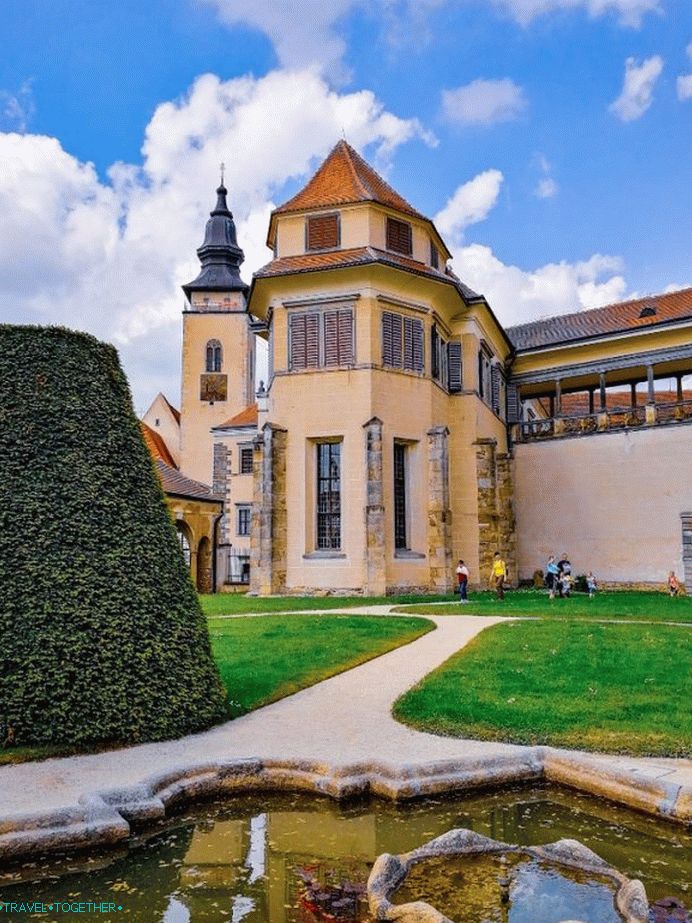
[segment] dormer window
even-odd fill
[[[655,317],[657,313],[655,305],[651,304],[646,304],[641,310],[639,314],[639,318]]]
[[[386,233],[386,245],[388,250],[410,256],[412,253],[412,228],[410,224],[387,216]]]
[[[334,249],[340,247],[340,224],[338,212],[333,214],[320,215],[308,217],[306,223],[306,251],[317,251]]]

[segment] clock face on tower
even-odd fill
[[[200,376],[200,400],[211,403],[221,401],[226,401],[227,397],[227,375],[216,373],[205,373]]]

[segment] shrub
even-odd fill
[[[587,578],[585,574],[582,574],[577,576],[574,580],[573,585],[573,589],[578,592],[588,593]]]
[[[545,578],[544,573],[542,569],[538,569],[534,571],[532,583],[533,587],[537,589],[542,589],[545,585]]]
[[[225,696],[212,658],[206,623],[186,569],[161,488],[134,414],[128,385],[114,348],[85,335],[63,329],[0,325],[0,721],[4,735],[18,744],[85,744],[158,740],[204,729],[225,715]]]

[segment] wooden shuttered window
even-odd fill
[[[334,249],[340,246],[340,227],[338,214],[333,214],[308,217],[306,224],[306,249],[309,251]]]
[[[431,240],[430,245],[430,264],[432,268],[439,269],[439,251],[435,245]]]
[[[317,312],[291,315],[289,328],[290,336],[290,370],[300,370],[319,367],[320,352],[319,347],[319,323],[320,317]]]
[[[507,419],[509,423],[517,423],[521,421],[521,403],[519,391],[516,385],[511,382],[507,384],[506,400],[507,398]]]
[[[391,312],[383,312],[382,317],[382,328],[383,364],[395,368],[403,368],[402,353],[402,316]]]
[[[382,347],[383,364],[387,366],[422,373],[424,369],[423,323],[419,319],[401,315],[391,312],[382,312]]]
[[[410,224],[393,218],[388,217],[386,220],[386,243],[387,249],[399,253],[406,255],[411,255],[412,251],[412,229]]]
[[[500,411],[500,399],[501,377],[501,371],[499,365],[493,364],[491,368],[491,406],[495,413],[499,415]]]
[[[349,365],[353,364],[353,312],[349,309],[324,312],[324,365],[328,367]]]
[[[448,390],[453,393],[459,393],[462,389],[462,358],[461,343],[457,341],[451,341],[447,344],[448,364]]]
[[[436,325],[434,323],[431,329],[431,376],[436,380],[440,381],[440,340]]]

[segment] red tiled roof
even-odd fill
[[[151,455],[156,460],[160,460],[168,466],[175,468],[176,466],[172,456],[164,440],[159,433],[154,430],[145,423],[140,420],[140,425],[144,440]]]
[[[257,426],[258,418],[258,408],[256,403],[249,406],[234,416],[214,428],[214,429],[231,427],[252,426]]]
[[[517,350],[527,350],[571,341],[605,336],[611,334],[646,328],[692,318],[692,287],[675,292],[644,297],[603,307],[566,314],[507,328],[507,334]]]
[[[176,469],[171,467],[161,460],[156,458],[156,465],[165,494],[198,500],[223,504],[223,498],[214,494],[210,487],[183,475]]]
[[[449,269],[438,270],[409,257],[371,247],[360,247],[319,253],[304,254],[274,259],[255,273],[255,278],[261,278],[336,268],[344,268],[379,263],[405,270],[453,285],[459,290],[466,301],[480,300],[482,298],[467,286]]]
[[[375,202],[422,219],[427,220],[404,199],[344,140],[340,140],[303,189],[275,210],[273,214],[279,214],[361,202]]]
[[[561,395],[561,411],[563,415],[572,415],[589,414],[589,402],[588,393],[580,392]],[[631,390],[613,391],[607,390],[606,395],[606,406],[608,410],[629,409],[631,405]],[[677,403],[677,391],[662,391],[656,390],[655,395],[656,404]],[[647,401],[647,392],[637,391],[637,406],[643,406]],[[692,390],[683,390],[683,400],[692,400]],[[594,397],[594,404],[596,411],[600,406],[600,399],[597,390]],[[548,411],[547,403],[543,398],[543,404],[546,414]]]

